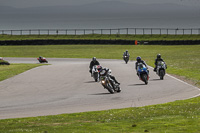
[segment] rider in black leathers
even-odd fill
[[[94,65],[100,65],[100,64],[96,59],[96,57],[93,57],[91,62],[90,63],[89,69],[90,68],[89,72],[92,74],[92,69]]]
[[[123,57],[126,56],[130,57],[128,56],[130,56],[128,52],[128,50],[127,50],[123,53]]]
[[[155,64],[154,62],[155,66],[154,70],[156,73],[157,69],[157,65],[158,61],[163,61],[163,62],[165,61],[161,58],[161,54],[158,54],[156,59],[155,60]]]
[[[102,68],[101,66],[99,67],[98,68],[99,73],[100,71],[100,76],[109,74],[110,78],[114,80],[115,82],[116,83],[120,85],[120,84],[112,74],[111,76],[111,71],[110,73],[108,68]]]

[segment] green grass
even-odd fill
[[[36,133],[49,133],[72,132],[76,133],[95,132],[101,133],[110,132],[114,133],[117,132],[129,132],[140,133],[144,132],[161,133],[196,133],[200,132],[200,97],[190,99],[172,102],[170,103],[140,107],[121,109],[117,109],[102,111],[89,112],[49,116],[11,119],[0,120],[0,132],[5,133],[33,132]],[[0,46],[1,57],[37,57],[40,55],[47,57],[47,59],[51,57],[70,58],[91,58],[96,55],[97,58],[116,59],[122,59],[123,52],[127,49],[131,55],[131,60],[135,60],[136,56],[141,56],[149,65],[154,66],[154,60],[157,54],[160,53],[168,65],[167,73],[169,73],[181,76],[185,79],[192,80],[192,82],[198,86],[200,86],[200,45],[184,46],[148,46],[140,45],[136,46],[124,45],[72,45],[57,45],[55,46],[52,45],[48,46]],[[5,71],[1,67],[12,67],[13,63],[9,66],[0,66],[0,70]]]
[[[137,40],[141,41],[154,40],[200,40],[200,35],[106,35],[94,34],[91,34],[87,35],[0,35],[0,40],[27,40],[44,39],[98,39],[96,40],[103,39],[109,40],[111,39],[116,40],[114,39],[131,40]]]
[[[28,70],[38,66],[41,66],[41,64],[12,64],[10,65],[0,65],[0,81],[1,81],[14,76]]]
[[[117,109],[102,111],[87,112],[81,113],[67,114],[63,114],[59,115],[38,117],[24,118],[14,119],[0,120],[0,132],[5,133],[33,132],[36,133],[67,133],[71,132],[78,133],[96,133],[116,133],[120,132],[129,133],[127,132],[136,133],[148,132],[157,133],[196,133],[200,132],[200,97],[191,99],[182,101],[177,101],[165,104],[154,105],[150,106],[129,108],[123,109]]]

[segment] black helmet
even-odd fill
[[[92,60],[94,62],[96,62],[96,57],[93,57]]]
[[[141,61],[141,57],[139,56],[135,59],[139,62]]]
[[[160,59],[161,58],[161,54],[158,54],[157,57],[157,59]]]

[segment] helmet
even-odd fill
[[[92,60],[94,62],[96,62],[96,57],[93,57]]]
[[[141,57],[139,56],[135,59],[139,62],[141,61]]]
[[[160,59],[161,57],[161,55],[159,53],[157,56],[157,59]]]
[[[128,50],[125,51],[128,52]]]
[[[98,65],[97,68],[97,69],[100,73],[102,70],[102,66]]]

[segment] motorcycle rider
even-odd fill
[[[123,58],[126,56],[130,57],[128,56],[130,56],[128,52],[128,50],[126,50],[123,54]]]
[[[92,69],[94,65],[100,65],[100,64],[96,59],[96,57],[93,57],[91,62],[90,63],[89,69],[90,68],[89,72],[92,74]]]
[[[42,60],[44,58],[41,56],[39,56],[39,59]]]
[[[101,67],[103,66],[98,66],[98,68],[97,68],[100,74],[100,76],[103,76],[108,74],[113,81],[114,79],[115,83],[116,83],[120,85],[120,84],[112,74],[111,76],[111,72],[110,69],[106,68]]]
[[[147,64],[146,65],[145,61],[142,60],[140,56],[139,56],[136,58],[137,62],[135,64],[135,68],[137,72],[137,70],[138,64],[141,63],[145,65],[147,69],[148,69]],[[150,72],[149,71],[149,70],[146,71]],[[139,75],[138,72],[137,75]]]
[[[157,70],[157,64],[159,61],[163,61],[163,62],[165,61],[161,58],[161,54],[157,54],[157,59],[156,57],[155,61],[154,65],[155,64],[154,72],[158,71]]]

